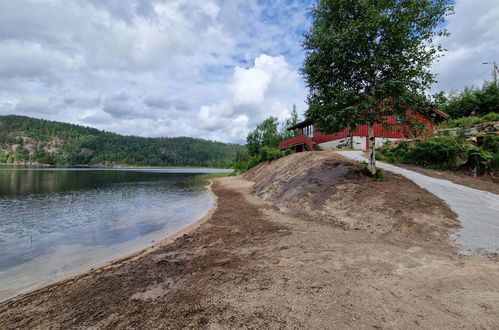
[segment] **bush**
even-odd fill
[[[482,147],[483,149],[493,153],[499,153],[499,136],[485,136],[484,138]]]
[[[260,148],[259,154],[259,158],[260,162],[267,161],[271,162],[272,161],[277,159],[283,157],[283,153],[278,149],[264,146]]]
[[[386,148],[384,147],[380,149],[378,153],[375,154],[377,160],[386,161],[394,163],[403,163],[403,160],[409,149],[409,146],[407,141],[400,141],[395,147],[391,148]]]
[[[456,169],[466,163],[467,157],[467,151],[465,146],[460,138],[434,138],[418,142],[403,155],[401,163],[412,163],[424,166],[428,166],[445,169]]]
[[[491,167],[495,172],[499,171],[499,153],[495,153],[497,154],[493,154],[493,157],[491,163]]]
[[[482,117],[474,116],[457,118],[443,122],[440,126],[447,128],[468,128],[476,126],[482,123],[494,121],[499,121],[499,113],[492,112]]]
[[[449,128],[469,128],[477,125],[484,121],[479,117],[462,117],[455,119],[446,121],[441,124],[442,127]]]
[[[371,177],[378,181],[384,181],[384,172],[382,169],[378,168],[376,168],[376,171],[374,175],[371,173],[367,166],[366,166],[362,168],[362,173],[367,176]]]
[[[499,121],[499,113],[492,112],[482,117],[485,121]]]
[[[482,175],[493,172],[493,165],[494,155],[487,151],[481,149],[477,147],[469,148],[468,155],[468,160],[467,165],[470,169],[473,174],[478,175]]]
[[[484,115],[498,111],[499,107],[499,84],[492,82],[485,82],[482,88],[467,87],[461,92],[459,94],[451,95],[449,99],[441,104],[440,109],[454,117],[459,117],[468,116],[473,112],[478,115]]]
[[[394,163],[410,163],[432,168],[452,170],[464,169],[470,171],[476,175],[481,175],[493,172],[499,170],[499,137],[495,136],[485,136],[482,148],[475,146],[461,137],[437,137],[422,141],[416,142],[411,148],[406,141],[402,141],[398,146],[390,148],[382,148],[378,153],[378,159]]]

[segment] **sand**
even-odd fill
[[[269,165],[263,165],[242,177],[214,179],[213,191],[218,198],[217,207],[207,219],[196,228],[175,239],[134,257],[35,292],[0,307],[0,329],[25,328],[52,329],[85,328],[99,329],[110,328],[173,329],[186,328],[234,329],[285,329],[308,328],[335,329],[349,328],[364,329],[437,328],[441,329],[474,328],[499,329],[499,263],[497,258],[468,257],[456,254],[459,248],[447,237],[459,227],[454,215],[442,201],[403,177],[388,173],[384,183],[361,176],[356,165],[319,154],[291,155]],[[337,167],[344,173],[334,178],[320,176],[323,167]]]

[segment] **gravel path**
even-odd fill
[[[458,219],[461,223],[461,230],[450,237],[466,249],[460,252],[467,255],[484,255],[484,250],[490,253],[499,253],[499,195],[488,192],[459,185],[447,180],[437,179],[395,166],[378,161],[377,166],[385,170],[402,175],[411,180],[421,187],[427,190],[446,202],[454,212],[458,215]],[[367,160],[361,151],[339,151],[338,154],[357,161],[365,161]]]

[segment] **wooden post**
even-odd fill
[[[374,124],[369,123],[371,124],[368,124],[368,144],[369,154],[368,169],[373,176],[376,174],[375,155],[375,143],[374,128]]]

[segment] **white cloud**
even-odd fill
[[[439,83],[434,86],[433,91],[443,90],[447,91],[458,90],[470,85],[481,86],[484,80],[490,80],[491,66],[482,65],[483,62],[499,60],[499,42],[497,38],[499,34],[499,4],[496,0],[464,1],[456,2],[455,9],[455,14],[448,17],[447,28],[451,35],[440,40],[441,43],[448,51],[442,59],[433,66],[433,72],[438,74]]]
[[[294,102],[301,113],[305,110],[306,89],[298,71],[303,61],[302,36],[311,24],[305,11],[314,0],[278,0],[261,2],[240,0],[78,0],[74,1],[56,0],[0,0],[0,114],[11,113],[82,124],[120,133],[148,136],[194,136],[230,142],[244,142],[247,132],[268,116],[286,117]],[[457,2],[455,15],[449,18],[448,27],[452,36],[441,41],[450,53],[434,66],[440,81],[435,90],[459,89],[466,85],[477,84],[490,77],[491,68],[480,63],[490,60],[499,60],[499,44],[496,37],[499,33],[499,5],[496,0],[464,1]]]
[[[253,66],[247,68],[236,67],[227,89],[231,93],[227,99],[215,104],[202,106],[198,114],[198,128],[215,131],[226,140],[244,141],[247,134],[252,127],[269,116],[275,116],[282,120],[289,116],[293,101],[305,98],[304,90],[298,73],[290,68],[284,57],[262,54],[254,60]]]

